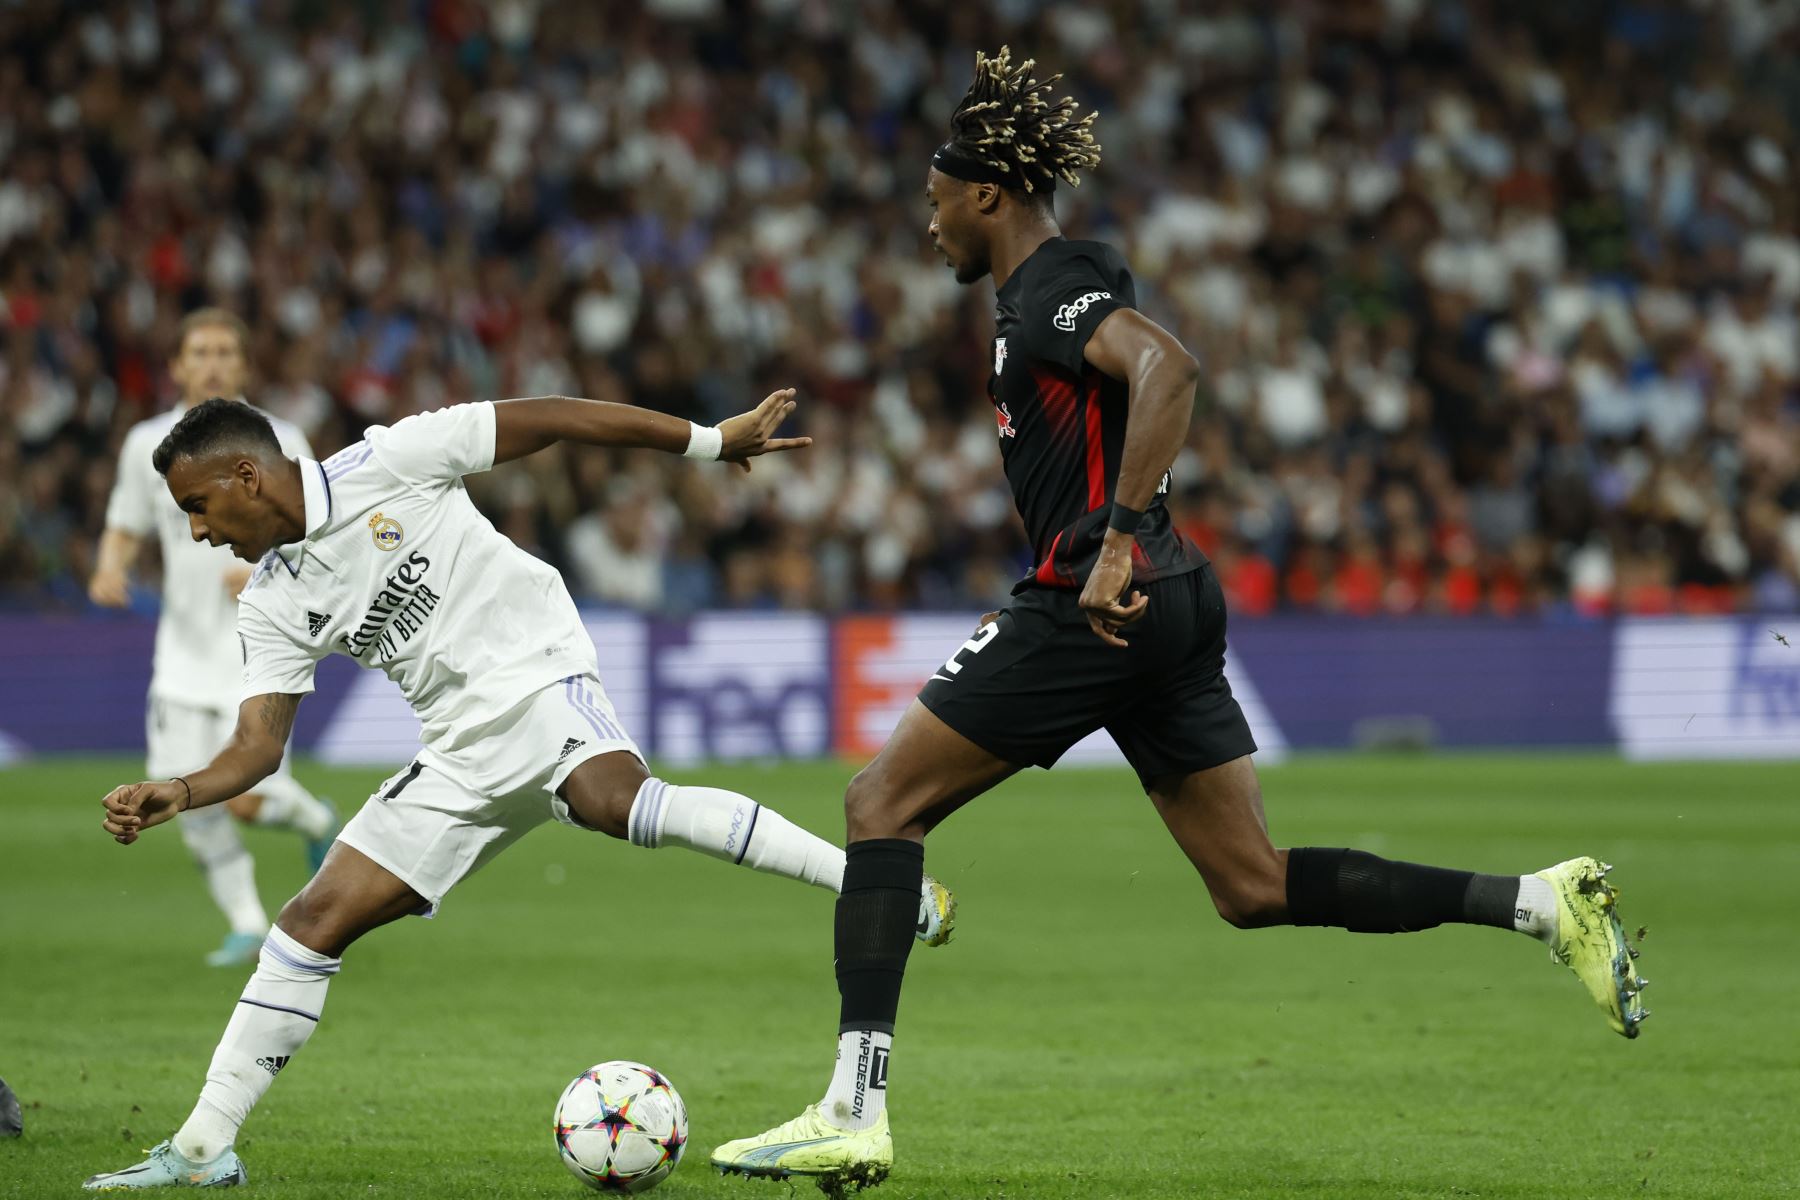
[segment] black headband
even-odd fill
[[[941,173],[967,182],[990,183],[1023,191],[1023,181],[1015,174],[957,152],[947,141],[937,149],[933,158],[933,167]],[[1045,183],[1033,181],[1037,190],[1049,191],[1054,189],[1054,178]]]

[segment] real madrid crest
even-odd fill
[[[392,551],[399,547],[403,538],[403,530],[399,522],[376,511],[368,521],[374,543],[379,550]]]

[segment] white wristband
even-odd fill
[[[717,426],[703,426],[690,422],[690,441],[684,453],[685,457],[714,461],[718,460],[722,451],[723,437],[722,432]]]

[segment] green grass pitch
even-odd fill
[[[1264,773],[1270,824],[1279,844],[1355,845],[1394,857],[1510,873],[1589,851],[1616,863],[1626,922],[1650,927],[1643,962],[1654,1017],[1635,1044],[1611,1034],[1575,979],[1526,938],[1460,926],[1403,937],[1227,928],[1128,776],[1110,771],[1029,772],[966,810],[931,840],[927,863],[961,895],[960,933],[949,948],[913,953],[891,1082],[899,1164],[878,1197],[1750,1197],[1800,1195],[1800,940],[1800,790],[1794,765],[1629,766],[1605,757],[1304,758]],[[317,1034],[275,1085],[240,1139],[254,1195],[289,1197],[575,1197],[588,1194],[559,1164],[549,1132],[551,1105],[568,1077],[598,1059],[642,1058],[670,1074],[692,1111],[691,1151],[659,1198],[810,1196],[811,1186],[718,1179],[706,1164],[711,1145],[785,1119],[823,1092],[836,1032],[828,895],[676,850],[654,852],[548,825],[449,897],[440,918],[383,929],[350,950]],[[0,1071],[25,1103],[26,1136],[0,1144],[0,1197],[71,1197],[87,1173],[128,1165],[186,1115],[245,973],[199,965],[223,930],[172,829],[123,849],[100,833],[98,797],[138,768],[117,760],[45,762],[0,773]],[[747,791],[836,841],[846,767],[830,763],[670,773]],[[296,840],[250,833],[270,911],[303,881]],[[382,774],[301,767],[304,779],[352,807]]]

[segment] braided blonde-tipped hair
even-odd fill
[[[1078,187],[1079,173],[1098,166],[1101,148],[1092,132],[1098,113],[1091,112],[1077,120],[1074,98],[1050,99],[1050,90],[1062,77],[1060,73],[1042,80],[1032,77],[1036,60],[1028,59],[1014,67],[1008,45],[992,57],[977,51],[975,79],[952,116],[950,145],[957,153],[1007,174],[1011,185],[1030,193],[1053,190],[1058,178]]]

